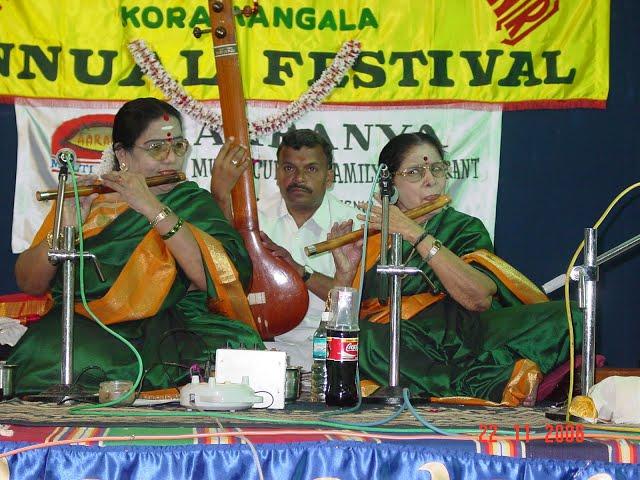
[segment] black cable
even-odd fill
[[[97,365],[93,365],[85,368],[78,374],[76,378],[72,384],[72,386],[78,385],[79,382],[82,376],[87,372],[93,369],[98,369],[102,374],[102,378],[104,381],[108,380],[107,374],[106,373],[103,368]]]
[[[271,397],[271,403],[268,405],[264,407],[252,407],[250,408],[261,409],[266,409],[272,406],[275,400],[274,396],[270,392],[265,390],[260,390],[262,391],[255,391],[254,394],[266,393],[267,394]]]
[[[137,397],[141,393],[146,375],[152,370],[161,364],[164,367],[168,366],[172,366],[188,370],[192,367],[181,364],[173,362],[157,362],[150,367],[145,370],[141,378],[136,395]],[[169,380],[176,386],[172,387],[179,391],[179,388],[176,381],[169,376]],[[167,373],[165,368],[165,374]]]
[[[178,333],[185,333],[193,336],[200,342],[203,347],[203,353],[205,353],[207,357],[207,362],[212,362],[212,352],[202,336],[196,332],[185,328],[174,328],[165,331],[160,338],[158,345],[158,363],[153,365],[155,366],[159,364],[163,366],[163,371],[171,383],[177,385],[177,380],[171,377],[171,376],[165,367],[171,363],[163,361],[161,353],[162,349],[161,347],[164,341],[171,335]],[[182,364],[180,367],[184,367]]]

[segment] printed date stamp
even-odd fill
[[[484,442],[494,442],[498,441],[501,434],[517,441],[521,441],[528,442],[534,440],[541,440],[543,432],[544,434],[544,442],[550,444],[575,443],[581,443],[585,441],[584,430],[584,426],[580,424],[564,423],[551,423],[544,426],[544,432],[538,429],[531,428],[529,424],[514,424],[509,428],[505,428],[496,424],[479,424],[479,441]]]

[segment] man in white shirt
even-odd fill
[[[261,231],[266,235],[263,239],[268,248],[294,266],[304,280],[309,292],[309,307],[303,320],[296,328],[265,343],[269,347],[288,352],[292,366],[302,366],[304,370],[310,370],[312,359],[312,336],[318,326],[328,293],[334,283],[335,265],[330,251],[310,258],[306,257],[303,247],[325,240],[334,223],[352,220],[358,228],[361,222],[356,218],[358,210],[341,202],[327,190],[332,186],[334,179],[332,145],[311,129],[292,130],[284,135],[277,151],[276,182],[280,190],[278,194],[262,199],[257,203]],[[232,144],[233,139],[229,139],[222,148],[215,162],[212,174],[214,178],[213,192],[221,207],[230,219],[230,190],[249,160],[243,147]]]

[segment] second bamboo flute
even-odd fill
[[[183,181],[186,179],[186,175],[182,172],[178,172],[173,174],[148,177],[145,179],[146,185],[150,187]],[[77,188],[79,196],[87,196],[96,193],[101,194],[115,191],[105,185],[99,184],[95,184],[93,185],[82,185]],[[40,191],[36,192],[36,200],[41,201],[54,200],[57,196],[57,190],[50,190],[46,191]],[[67,198],[75,196],[73,188],[67,188],[64,192],[64,197]]]
[[[336,238],[318,243],[305,247],[305,252],[307,256],[313,256],[353,242],[363,237],[364,233],[364,228],[362,228]],[[451,202],[451,198],[446,195],[440,195],[435,201],[407,211],[405,213],[406,216],[412,219],[418,218],[426,214],[443,207]],[[377,230],[370,229],[370,232],[377,232]]]

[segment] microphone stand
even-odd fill
[[[596,284],[599,279],[599,266],[640,244],[640,234],[622,243],[599,256],[597,254],[597,228],[585,228],[584,245],[584,264],[573,268],[570,273],[570,279],[578,282],[578,304],[584,313],[584,327],[581,374],[581,395],[587,396],[594,383],[595,371],[595,340],[597,293]],[[559,288],[560,280],[564,283],[566,275],[560,275],[543,286],[545,293],[549,293]],[[563,421],[566,417],[566,411],[550,411],[545,414],[547,418]],[[579,417],[570,416],[572,421],[580,422],[584,421]]]
[[[393,183],[387,165],[383,164],[381,168],[381,177],[379,183],[379,188],[382,208],[381,223],[381,234],[380,257],[379,265],[384,266],[388,265],[388,251],[389,221],[389,211],[390,199],[393,194]],[[380,279],[378,298],[380,304],[385,306],[388,302],[389,294],[389,279],[383,275]]]
[[[80,258],[80,253],[75,251],[75,226],[65,226],[62,238],[64,246],[60,246],[60,235],[64,204],[64,190],[68,174],[68,166],[72,161],[67,152],[57,154],[57,155],[60,162],[59,181],[53,235],[52,248],[48,252],[48,260],[53,266],[63,262],[63,287],[61,329],[62,330],[60,384],[54,385],[50,387],[42,393],[25,397],[26,400],[56,403],[60,404],[76,401],[83,401],[95,399],[95,395],[89,395],[80,387],[73,382],[73,331],[75,287],[75,261]],[[105,281],[98,259],[94,254],[84,251],[82,256],[92,261],[102,282]],[[76,154],[71,151],[74,159]]]
[[[640,243],[640,234],[614,247],[601,255],[597,255],[597,229],[585,228],[584,249],[584,264],[573,268],[570,273],[570,279],[578,282],[578,305],[584,312],[584,331],[581,374],[581,394],[585,396],[594,384],[595,370],[595,340],[597,296],[596,283],[599,278],[599,266],[631,249]],[[542,288],[546,293],[550,293],[563,286],[567,275],[561,274],[545,284]]]
[[[370,395],[362,399],[362,402],[392,405],[399,405],[404,403],[403,394],[403,387],[399,383],[400,364],[399,360],[400,340],[400,328],[402,304],[402,277],[406,275],[414,275],[422,273],[415,267],[407,267],[402,264],[402,234],[392,233],[391,265],[378,265],[376,271],[387,281],[386,276],[390,276],[390,293],[389,297],[391,301],[390,312],[390,339],[389,372],[389,385],[385,387],[382,386]],[[411,399],[413,405],[426,403],[427,398],[415,397]]]

